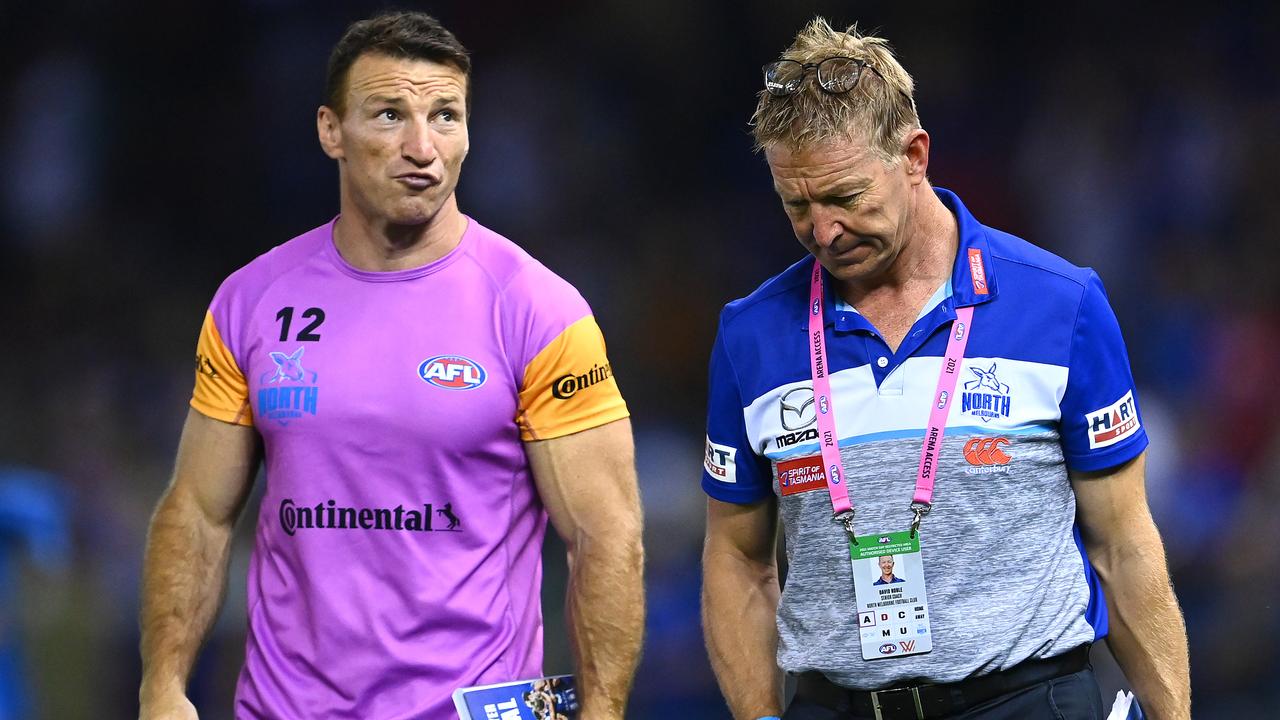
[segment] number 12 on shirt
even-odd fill
[[[871,660],[926,653],[932,651],[932,642],[919,533],[912,537],[909,531],[860,536],[849,545],[852,565],[862,652],[864,659]]]

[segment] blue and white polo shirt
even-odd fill
[[[1115,468],[1139,455],[1147,447],[1122,334],[1098,276],[1009,234],[981,225],[949,190],[934,190],[959,221],[959,245],[951,282],[930,301],[895,353],[869,322],[827,290],[825,300],[832,388],[842,455],[859,534],[906,530],[923,434],[956,306],[974,306],[974,321],[939,461],[932,513],[922,523],[922,550],[935,649],[927,654],[870,661],[862,660],[850,561],[842,528],[831,520],[832,510],[824,481],[804,469],[819,452],[807,340],[809,257],[724,308],[712,354],[703,489],[716,500],[747,505],[776,495],[785,532],[789,569],[778,611],[779,665],[788,672],[820,671],[844,686],[866,689],[890,687],[907,681],[950,682],[1011,667],[1029,658],[1054,656],[1107,634],[1106,605],[1075,526],[1075,498],[1066,472]]]

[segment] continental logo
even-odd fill
[[[360,507],[342,506],[332,499],[312,505],[298,505],[292,498],[284,498],[280,504],[278,517],[281,528],[290,537],[301,531],[324,530],[418,532],[461,532],[461,522],[449,501],[441,506],[430,503],[407,508],[402,504],[393,507]],[[433,518],[438,515],[439,522]]]
[[[612,375],[611,365],[607,364],[602,366],[597,364],[593,366],[591,370],[584,374],[565,374],[552,382],[552,394],[556,399],[563,400],[570,399],[579,392],[609,379]]]
[[[197,352],[195,356],[195,366],[197,373],[216,379],[221,377],[209,356]]]

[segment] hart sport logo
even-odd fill
[[[1010,387],[996,377],[997,364],[993,362],[989,368],[970,367],[969,370],[977,377],[964,384],[961,396],[961,412],[981,418],[983,422],[988,422],[992,419],[1009,418],[1011,404]]]
[[[1132,392],[1131,390],[1112,405],[1087,413],[1085,417],[1090,449],[1096,449],[1111,446],[1135,434],[1140,429],[1140,422]]]
[[[318,398],[317,373],[306,370],[302,363],[305,347],[299,347],[295,352],[288,354],[281,352],[269,352],[274,368],[261,374],[259,381],[260,387],[257,396],[257,410],[260,417],[286,425],[293,420],[317,413]]]
[[[487,373],[480,364],[466,357],[457,355],[439,355],[423,361],[418,368],[419,377],[425,382],[434,386],[451,390],[469,390],[481,387],[487,379]]]
[[[713,479],[726,483],[736,483],[736,449],[730,446],[723,445],[713,442],[707,435],[704,459],[704,469]]]

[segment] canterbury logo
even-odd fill
[[[975,466],[1005,465],[1011,461],[1011,457],[1002,450],[1003,446],[1009,445],[1009,439],[1002,437],[994,438],[975,438],[968,441],[963,448],[963,454],[968,463]]]

